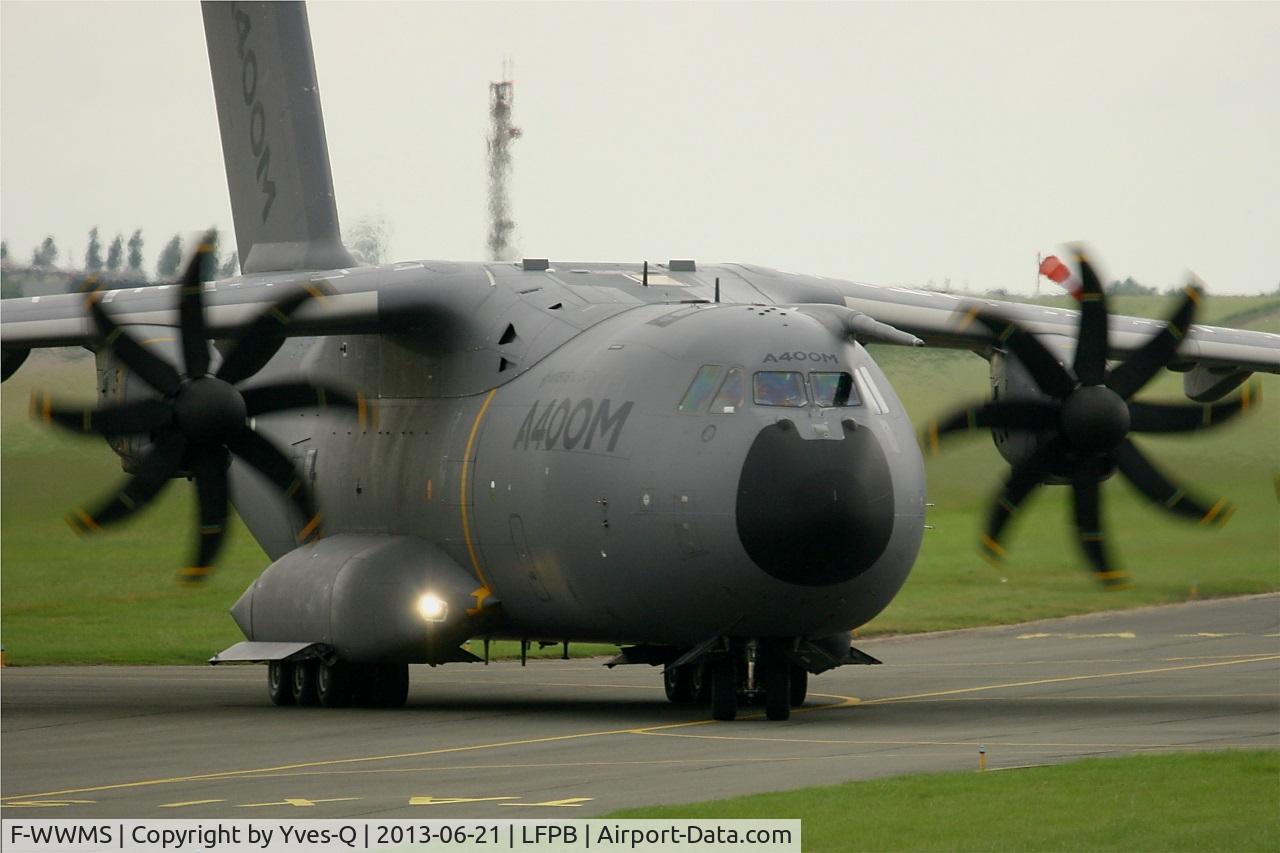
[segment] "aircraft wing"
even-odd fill
[[[284,332],[287,336],[390,332],[416,315],[437,329],[466,326],[479,301],[503,287],[463,287],[463,279],[495,275],[520,293],[533,284],[570,295],[589,288],[598,293],[625,290],[630,301],[712,301],[723,278],[725,301],[745,303],[838,304],[921,339],[931,346],[986,351],[995,343],[989,331],[968,316],[975,307],[1016,321],[1059,354],[1073,350],[1079,322],[1079,311],[791,274],[743,264],[707,266],[694,271],[662,269],[663,287],[642,287],[639,264],[575,264],[521,271],[519,265],[486,265],[428,261],[330,271],[262,273],[205,285],[206,324],[216,336],[231,338],[241,335],[255,316],[293,290],[323,287],[327,296],[307,301]],[[1280,373],[1280,335],[1194,324],[1183,342],[1174,368],[1183,372],[1186,395],[1200,401],[1213,400],[1237,386],[1252,372]],[[0,341],[5,353],[5,373],[29,348],[94,344],[98,336],[81,295],[70,294],[5,300],[0,309]],[[105,291],[102,302],[118,324],[177,325],[173,284]],[[1128,357],[1164,327],[1162,321],[1112,315],[1109,326],[1110,358]]]
[[[338,277],[305,273],[290,273],[271,276],[250,277],[205,285],[205,315],[207,327],[219,335],[234,337],[270,304],[299,289],[324,287],[329,293],[323,298],[311,300],[297,311],[289,335],[376,331],[378,315],[378,287],[374,277]],[[83,294],[6,299],[0,307],[0,341],[6,351],[43,347],[88,345],[99,339]],[[178,318],[175,308],[178,284],[160,285],[102,291],[102,304],[119,325],[177,326]]]
[[[1080,314],[1073,310],[907,289],[855,284],[841,288],[846,306],[919,337],[932,346],[974,349],[991,343],[991,334],[980,324],[965,322],[965,316],[974,307],[1014,320],[1033,334],[1075,340]],[[1230,368],[1253,372],[1280,373],[1280,335],[1205,325],[1193,325],[1179,351],[1180,362],[1215,368]],[[1164,326],[1163,321],[1114,315],[1110,317],[1108,340],[1112,357],[1122,357],[1135,351]]]

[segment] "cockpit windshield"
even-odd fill
[[[687,413],[694,413],[700,411],[717,388],[723,369],[720,365],[702,365],[678,406],[679,411]]]
[[[804,376],[801,372],[766,371],[754,373],[753,381],[753,398],[756,405],[805,408],[809,402],[805,387]]]
[[[861,400],[850,374],[843,372],[814,372],[809,375],[817,404],[821,407],[841,407],[861,405]]]

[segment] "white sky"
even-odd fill
[[[526,133],[514,146],[513,206],[523,253],[566,260],[741,261],[878,283],[1032,289],[1036,254],[1073,239],[1090,240],[1111,275],[1167,287],[1192,267],[1219,293],[1276,289],[1280,222],[1280,4],[693,4],[531,3],[311,4],[310,17],[340,214],[347,225],[362,215],[382,215],[392,224],[394,258],[483,259],[485,229],[487,85],[509,55],[516,65],[515,121]],[[23,259],[46,233],[79,260],[93,224],[109,237],[143,228],[149,269],[166,237],[216,224],[230,236],[230,215],[199,10],[195,3],[1,3],[0,11],[0,227],[13,255]]]

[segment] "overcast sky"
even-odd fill
[[[394,258],[484,259],[487,85],[511,57],[516,84],[513,206],[522,253],[565,260],[741,261],[883,284],[1033,288],[1036,256],[1072,239],[1090,240],[1109,274],[1167,287],[1191,267],[1217,292],[1267,292],[1280,285],[1280,59],[1280,4],[781,4],[312,3],[310,17],[340,215],[344,223],[379,214],[391,224]],[[2,3],[0,7],[0,227],[13,255],[24,258],[46,233],[80,261],[91,225],[110,236],[142,227],[150,270],[166,237],[215,224],[230,234],[230,214],[199,9],[195,3]]]

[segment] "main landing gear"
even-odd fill
[[[274,705],[286,705],[336,707],[356,706],[393,708],[405,705],[408,692],[408,663],[356,664],[338,661],[329,664],[315,658],[296,662],[272,661],[268,663],[267,684],[269,698]]]
[[[741,646],[710,654],[699,660],[686,663],[678,667],[666,665],[663,675],[667,698],[674,704],[709,706],[713,718],[726,721],[736,719],[740,705],[763,703],[768,720],[787,720],[792,708],[803,705],[807,692],[808,673],[804,668],[793,663],[778,644],[750,641]]]

